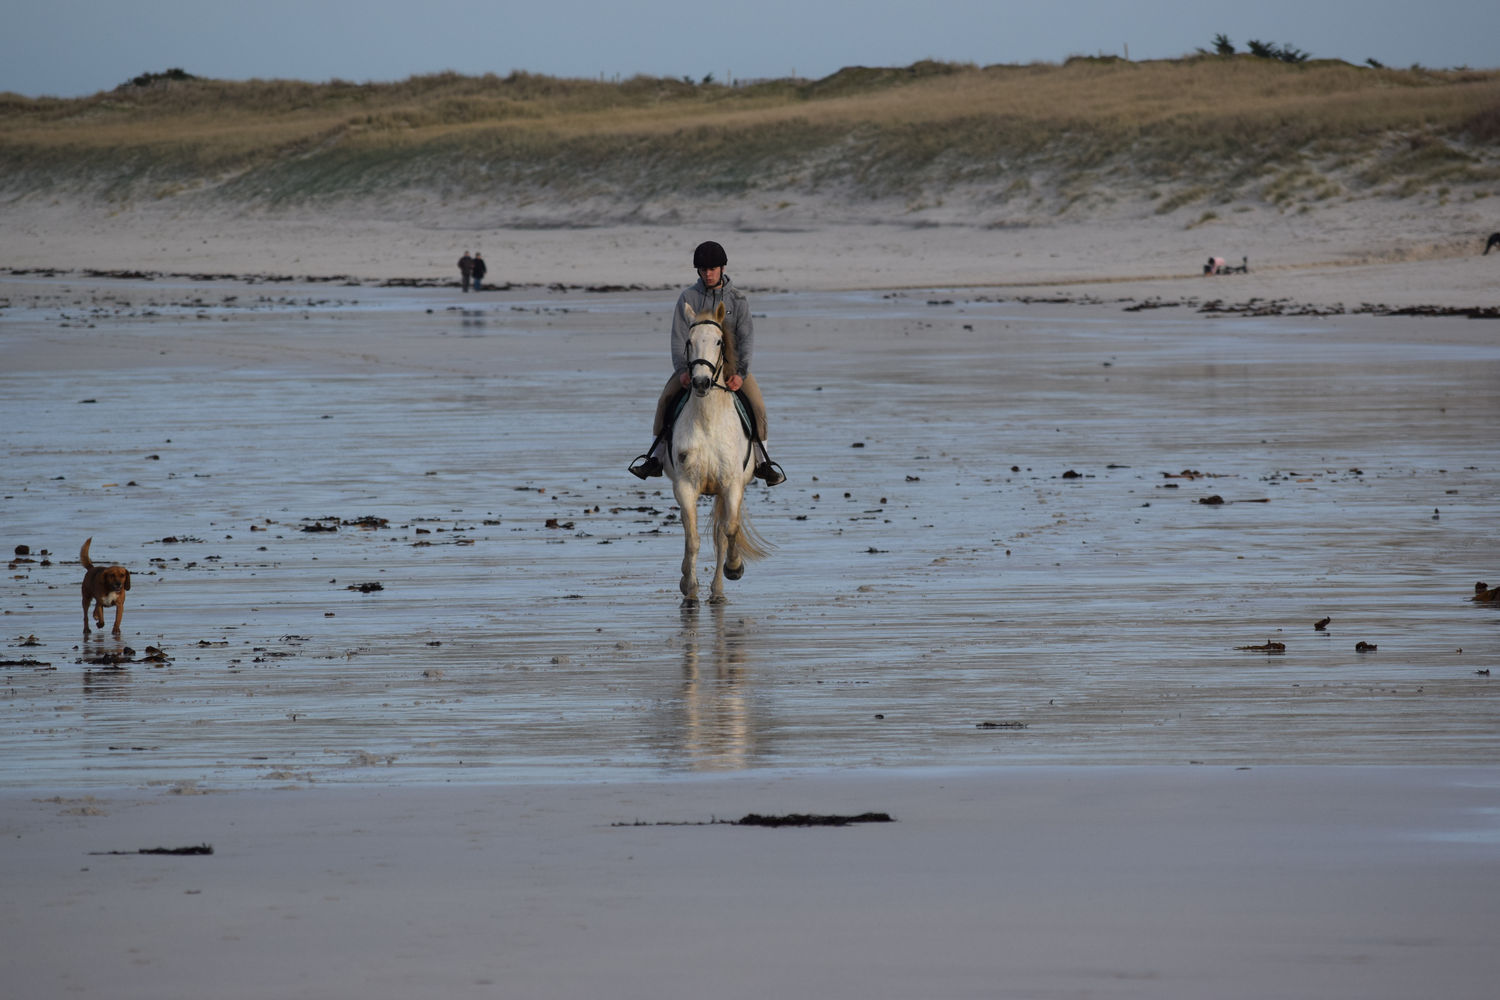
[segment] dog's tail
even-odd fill
[[[80,551],[80,560],[85,569],[94,568],[89,555],[90,544],[92,540],[91,535],[83,544]]]

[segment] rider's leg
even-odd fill
[[[756,433],[756,464],[754,475],[766,481],[767,486],[777,485],[785,480],[785,475],[777,463],[770,459],[765,443],[767,438],[767,418],[763,396],[753,375],[746,373],[739,393],[749,407]]]
[[[749,407],[751,416],[754,422],[757,435],[761,441],[765,441],[768,435],[767,424],[767,417],[763,397],[756,380],[753,374],[747,373],[744,377],[739,393]]]
[[[653,424],[653,434],[659,436],[663,433],[669,421],[675,400],[684,391],[680,379],[680,373],[674,372],[668,379],[661,392],[658,399]]]
[[[658,451],[665,438],[665,432],[668,422],[668,416],[677,397],[683,391],[678,373],[674,372],[665,385],[659,397],[653,423],[653,442],[646,453],[634,460],[628,471],[642,479],[663,475],[663,469]]]

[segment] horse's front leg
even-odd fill
[[[727,564],[730,571],[730,579],[738,579],[744,569],[739,560],[737,548],[740,513],[741,492],[727,489],[717,498],[714,516],[715,568],[710,591],[710,604],[725,604],[724,585]]]
[[[741,519],[743,515],[743,490],[738,495],[733,518],[730,522],[731,529],[726,538],[725,551],[726,555],[723,564],[724,576],[732,581],[741,579],[745,571],[745,566],[741,551]]]
[[[684,534],[684,554],[681,567],[681,577],[679,587],[686,603],[696,603],[698,584],[696,573],[696,560],[700,541],[697,520],[698,492],[683,484],[674,484],[674,494],[678,503]]]

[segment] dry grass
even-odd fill
[[[1331,61],[1292,65],[1264,59],[1213,56],[1145,63],[1080,58],[1058,65],[976,67],[928,62],[900,69],[851,68],[819,81],[777,80],[739,88],[642,77],[615,83],[513,74],[507,77],[423,76],[392,84],[190,81],[120,89],[72,101],[0,95],[0,183],[11,196],[63,188],[116,198],[161,197],[204,191],[239,202],[267,204],[423,190],[442,193],[484,184],[497,198],[581,193],[629,204],[664,193],[836,192],[850,199],[899,198],[909,203],[940,203],[949,192],[981,190],[996,205],[1013,199],[1063,212],[1129,193],[1156,192],[1161,213],[1208,201],[1255,198],[1286,208],[1348,192],[1409,198],[1437,186],[1491,193],[1500,183],[1500,72],[1369,69]]]

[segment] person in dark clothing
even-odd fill
[[[473,260],[467,249],[457,263],[461,276],[461,287],[463,292],[468,292],[470,285],[473,268]]]
[[[472,263],[472,279],[473,289],[476,293],[481,290],[482,282],[487,272],[487,265],[478,251],[474,255]]]

